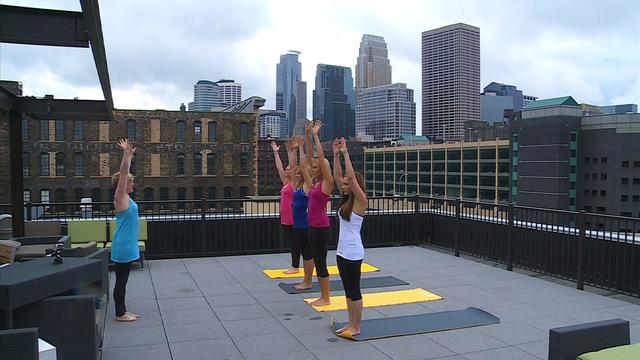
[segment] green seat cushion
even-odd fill
[[[578,358],[580,360],[636,360],[640,359],[640,343],[637,344],[627,345],[610,348],[601,350],[596,352],[592,352],[580,355]]]
[[[106,241],[106,222],[103,220],[72,220],[67,223],[67,229],[71,244],[72,243],[85,243],[93,241],[97,242],[97,243]]]

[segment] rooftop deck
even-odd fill
[[[141,319],[134,323],[115,323],[113,303],[109,304],[102,359],[186,359],[357,359],[547,359],[548,328],[613,318],[627,319],[631,324],[631,343],[640,342],[640,306],[632,303],[635,299],[598,290],[580,291],[557,280],[549,281],[522,273],[505,271],[503,267],[469,258],[457,258],[448,254],[420,247],[406,246],[368,249],[365,261],[383,270],[377,273],[364,273],[363,277],[391,275],[411,283],[398,289],[420,287],[443,296],[444,300],[364,309],[363,319],[463,309],[471,305],[490,312],[502,319],[500,324],[467,329],[360,342],[355,342],[334,336],[329,326],[330,315],[346,322],[346,311],[318,313],[301,299],[317,294],[288,295],[276,285],[281,281],[292,282],[296,280],[275,280],[267,278],[261,271],[266,268],[286,267],[290,261],[287,253],[262,255],[161,260],[148,261],[144,271],[132,270],[128,285],[127,310],[141,314]],[[328,254],[328,262],[335,265],[335,250]],[[364,289],[364,293],[385,291],[385,289]]]

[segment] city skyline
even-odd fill
[[[420,73],[420,32],[460,22],[481,28],[481,87],[494,81],[513,85],[543,99],[571,94],[578,102],[599,105],[640,103],[640,68],[637,63],[640,53],[640,25],[633,20],[640,9],[640,4],[617,2],[584,6],[574,2],[556,4],[549,1],[528,5],[493,1],[481,4],[465,1],[448,4],[441,2],[425,5],[416,2],[402,3],[394,7],[345,4],[340,14],[330,13],[331,5],[315,11],[313,16],[302,14],[294,2],[263,3],[243,1],[187,7],[176,5],[151,6],[144,2],[129,3],[114,1],[101,4],[102,21],[116,108],[164,109],[173,110],[192,99],[193,84],[200,79],[233,78],[245,85],[244,97],[255,95],[266,98],[265,108],[275,108],[275,66],[280,55],[291,49],[301,50],[303,80],[311,78],[318,63],[329,63],[353,68],[353,58],[363,34],[375,34],[385,38],[393,66],[394,82],[403,82],[416,91],[415,99],[421,98]],[[60,49],[3,44],[0,48],[0,78],[24,82],[25,95],[43,96],[51,93],[57,98],[101,99],[101,94],[90,55],[72,50],[59,57]],[[77,0],[47,2],[47,7],[71,10],[79,10]],[[28,0],[3,1],[4,5],[43,6],[37,2]],[[209,13],[223,13],[213,27]],[[307,93],[307,116],[311,115],[311,89]],[[417,129],[421,127],[421,105],[418,101]],[[261,21],[249,21],[250,14],[255,14]],[[145,19],[136,16],[144,10]],[[136,23],[137,27],[122,25]]]

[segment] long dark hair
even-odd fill
[[[350,194],[342,194],[340,205],[338,210],[341,217],[346,220],[350,221],[353,205],[355,200],[355,196],[352,189]],[[363,177],[359,172],[355,172],[356,181],[364,193],[366,194],[366,189]]]

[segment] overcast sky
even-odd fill
[[[454,23],[463,22],[480,28],[481,44],[481,88],[494,81],[515,85],[526,94],[544,98],[571,95],[579,102],[601,105],[640,102],[640,0],[576,1],[541,0],[535,1],[377,1],[258,1],[240,0],[194,1],[104,0],[99,3],[115,106],[122,109],[158,109],[177,110],[180,104],[192,101],[194,83],[200,79],[216,80],[229,77],[243,84],[243,98],[257,94],[267,100],[265,108],[275,108],[275,88],[276,66],[280,55],[291,49],[301,51],[300,60],[303,66],[303,80],[308,82],[308,114],[310,118],[316,65],[322,63],[354,67],[362,34],[367,33],[384,37],[388,46],[394,82],[404,82],[414,90],[419,125],[421,109],[421,32]],[[0,47],[0,79],[22,81],[25,95],[41,96],[52,93],[58,98],[103,99],[90,50],[5,44]],[[80,11],[78,0],[37,1],[33,0],[0,0],[2,4]]]

